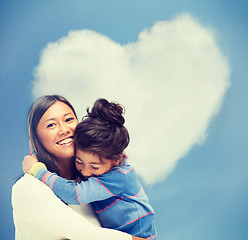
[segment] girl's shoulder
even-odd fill
[[[126,165],[121,165],[117,167],[113,168],[113,170],[116,170],[122,172],[124,174],[126,174],[132,171],[133,169],[134,171],[134,167],[133,166],[129,164],[124,164]]]
[[[120,175],[126,178],[130,176],[131,175],[135,175],[135,173],[136,175],[135,170],[133,166],[129,164],[124,164],[126,165],[115,167],[111,170],[113,171],[109,171],[113,174]]]

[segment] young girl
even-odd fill
[[[127,130],[124,125],[123,109],[121,105],[111,102],[110,103],[105,99],[99,99],[95,103],[91,111],[87,110],[88,114],[76,128],[74,134],[75,158],[75,165],[77,169],[82,175],[83,181],[76,183],[60,177],[55,173],[49,172],[44,164],[36,161],[35,157],[26,157],[24,161],[24,170],[48,185],[61,200],[68,204],[82,204],[91,203],[103,227],[119,230],[143,238],[156,239],[156,231],[154,223],[154,212],[142,187],[133,167],[126,163],[126,158],[124,151],[129,143],[129,135]],[[52,124],[47,127],[53,128]],[[67,142],[62,141],[63,144],[67,144]]]

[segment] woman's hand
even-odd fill
[[[31,156],[28,155],[24,157],[23,164],[23,171],[24,173],[28,173],[31,168],[34,164],[38,162],[36,155],[33,155]]]

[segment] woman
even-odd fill
[[[25,240],[57,240],[61,239],[100,240],[140,240],[143,238],[138,238],[119,231],[101,228],[89,205],[79,206],[68,206],[55,196],[51,190],[41,182],[26,173],[21,179],[17,181],[12,190],[12,196],[13,216],[16,229],[16,240],[24,239]],[[49,95],[40,98],[33,104],[30,110],[28,119],[31,142],[35,153],[39,161],[44,162],[50,171],[55,172],[62,177],[73,180],[77,178],[77,174],[74,167],[73,157],[74,153],[73,140],[74,129],[78,123],[74,109],[66,99],[57,95]]]

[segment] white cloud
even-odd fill
[[[131,136],[131,141],[128,151],[131,163],[136,166],[137,171],[143,178],[146,183],[153,183],[165,179],[176,165],[177,161],[181,158],[195,145],[203,142],[207,134],[207,129],[213,117],[220,109],[224,95],[229,86],[229,71],[227,61],[222,55],[216,44],[215,40],[211,31],[203,27],[188,15],[184,14],[170,21],[155,23],[151,29],[146,29],[140,33],[137,42],[121,45],[105,36],[90,30],[72,31],[66,36],[53,43],[49,43],[42,53],[40,62],[36,69],[33,91],[35,97],[46,94],[60,94],[66,96],[76,108],[80,118],[85,112],[85,108],[92,105],[97,98],[102,97],[119,102],[126,107],[126,124]]]

